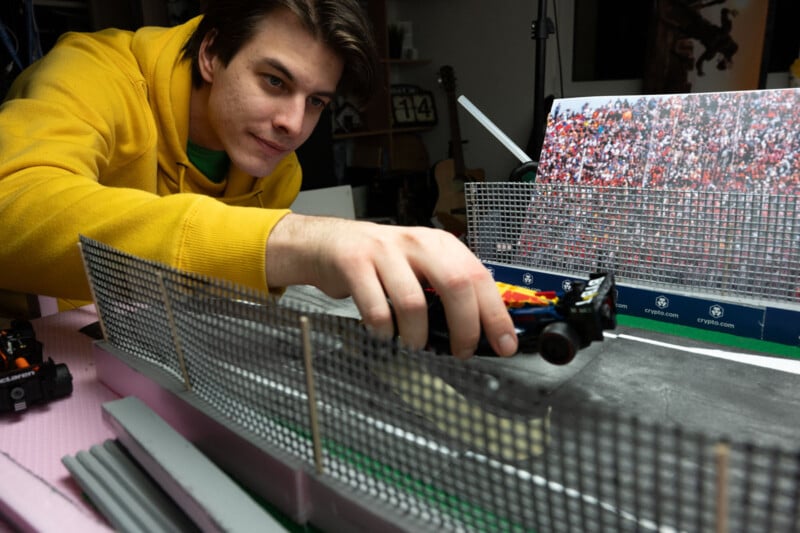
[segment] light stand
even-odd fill
[[[534,161],[538,162],[541,149],[543,144],[546,125],[546,116],[548,111],[545,107],[544,89],[546,72],[546,41],[549,35],[555,31],[552,21],[548,19],[546,14],[547,6],[547,0],[539,0],[537,19],[531,23],[531,36],[536,42],[535,74],[534,87],[534,103],[533,124],[526,151]]]

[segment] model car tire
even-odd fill
[[[548,362],[555,365],[564,365],[573,360],[580,346],[580,337],[574,328],[565,322],[553,322],[545,327],[541,333],[538,340],[539,353]]]

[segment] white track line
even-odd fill
[[[625,334],[616,334],[608,332],[604,332],[604,336],[611,338],[617,338],[659,346],[690,353],[723,359],[748,365],[761,367],[797,375],[800,375],[800,360],[783,357],[778,357],[762,356],[732,352],[719,349],[709,349],[683,346],[634,336]]]

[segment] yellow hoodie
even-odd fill
[[[226,279],[267,291],[265,248],[270,231],[285,214],[300,189],[301,169],[294,153],[284,159],[271,175],[256,179],[232,167],[223,183],[212,183],[187,158],[191,82],[190,61],[181,59],[181,49],[200,19],[172,28],[145,27],[135,32],[108,30],[91,34],[67,33],[45,57],[18,76],[0,113],[0,288],[67,298],[90,298],[77,244],[80,233],[130,253],[186,270]]]

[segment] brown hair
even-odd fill
[[[202,20],[183,48],[183,57],[192,60],[192,83],[199,88],[203,83],[198,64],[200,46],[205,36],[211,31],[216,34],[208,50],[219,58],[227,66],[237,52],[252,38],[258,24],[263,18],[278,9],[285,8],[294,13],[311,34],[323,42],[342,58],[344,67],[338,90],[364,104],[375,91],[377,63],[375,44],[371,26],[358,0],[209,0],[206,4]]]

